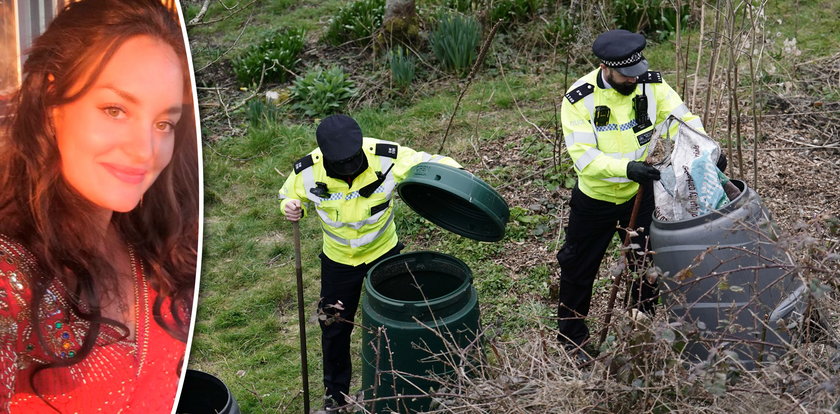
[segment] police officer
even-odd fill
[[[323,231],[321,262],[321,284],[319,308],[326,314],[334,314],[349,322],[320,321],[323,358],[323,376],[327,411],[344,404],[343,394],[349,394],[351,375],[350,339],[363,281],[368,270],[381,259],[398,254],[403,246],[397,239],[392,196],[396,184],[405,178],[410,168],[422,162],[437,162],[460,168],[459,164],[450,158],[416,151],[392,142],[364,137],[357,122],[347,115],[333,115],[322,120],[316,130],[317,148],[293,164],[294,168],[279,193],[282,211],[288,220],[297,221],[307,213],[301,201],[309,201],[313,204]]]
[[[612,30],[598,35],[591,49],[600,61],[599,67],[576,81],[567,92],[561,106],[561,117],[566,146],[578,177],[570,202],[570,213],[565,242],[557,255],[561,271],[558,312],[559,340],[572,348],[587,343],[589,332],[584,320],[589,311],[594,281],[604,254],[619,226],[626,229],[640,185],[645,187],[636,226],[645,229],[631,241],[644,249],[654,206],[651,182],[660,178],[659,170],[644,162],[654,129],[671,115],[681,119],[690,126],[705,133],[700,119],[691,113],[674,90],[665,82],[659,72],[648,71],[648,63],[642,54],[646,41],[642,35],[623,30]],[[655,285],[635,280],[631,292],[632,304],[651,314],[658,293]],[[643,263],[635,262],[632,267],[641,269]],[[617,230],[623,239],[625,231]]]

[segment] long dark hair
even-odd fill
[[[114,269],[101,254],[95,238],[89,234],[93,224],[93,205],[67,184],[61,173],[60,156],[49,118],[50,107],[74,101],[85,94],[114,53],[129,38],[143,34],[159,39],[171,46],[182,63],[184,75],[184,101],[181,118],[175,128],[175,143],[172,160],[144,195],[141,203],[130,212],[113,214],[111,223],[148,267],[151,285],[159,294],[153,309],[155,320],[175,338],[186,342],[195,283],[199,214],[198,154],[192,93],[184,40],[177,16],[156,0],[84,0],[70,4],[51,22],[48,28],[33,44],[23,68],[23,81],[12,102],[12,110],[0,146],[0,232],[18,241],[29,249],[37,259],[38,271],[31,275],[32,302],[30,306],[30,321],[43,349],[48,353],[39,315],[42,300],[48,287],[58,280],[72,287],[68,300],[73,310],[91,324],[79,351],[71,358],[52,357],[51,361],[36,368],[32,376],[49,367],[72,365],[81,361],[90,353],[103,323],[125,326],[118,322],[102,317],[100,299],[101,294],[113,294],[116,287],[109,276]],[[161,316],[166,299],[175,322]]]

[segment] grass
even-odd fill
[[[242,114],[233,114],[234,127],[247,132],[208,144],[204,147],[205,198],[205,234],[199,306],[190,366],[218,375],[230,386],[243,412],[276,413],[302,410],[292,227],[282,216],[276,196],[294,161],[315,147],[315,123],[282,114],[278,120],[248,126]],[[502,186],[548,166],[550,162],[519,168],[500,166],[485,171],[470,141],[479,141],[483,149],[513,136],[529,137],[511,144],[505,151],[533,160],[552,155],[523,116],[551,135],[555,105],[562,99],[564,78],[570,83],[592,69],[588,62],[572,62],[568,76],[562,73],[562,65],[537,72],[525,67],[517,71],[505,67],[506,80],[496,66],[494,52],[516,56],[532,52],[501,44],[492,49],[485,66],[466,94],[443,152],[458,159],[491,185]],[[539,232],[550,232],[561,226],[554,212],[533,214],[526,205],[514,205],[506,239],[496,244],[474,242],[441,230],[420,217],[400,202],[396,217],[397,228],[409,251],[428,249],[458,256],[472,269],[481,305],[483,325],[495,328],[502,338],[512,338],[541,321],[550,327],[555,304],[546,299],[556,263],[540,263],[516,274],[493,260],[518,243],[543,244],[556,249],[558,241]],[[344,4],[339,0],[321,1],[260,0],[254,7],[213,25],[195,27],[190,33],[197,43],[193,50],[199,68],[230,46],[250,17],[250,22],[229,56],[278,27],[303,27],[314,40],[323,29],[327,18]],[[450,81],[430,85],[405,105],[386,109],[370,106],[355,107],[351,113],[368,136],[397,141],[414,149],[436,152],[460,89],[457,83]],[[787,36],[797,36],[799,48],[818,57],[836,53],[836,39],[823,34],[838,32],[835,2],[813,0],[770,5],[767,24]],[[310,381],[313,407],[321,396],[320,333],[312,318],[319,295],[320,228],[315,217],[301,221],[304,294],[306,307]],[[668,82],[675,86],[674,47],[668,41],[651,45],[645,52],[653,70],[663,71]],[[213,2],[205,20],[222,16],[224,11],[219,2]],[[359,389],[360,362],[356,360],[352,390]],[[535,186],[560,186],[559,179],[542,181],[538,175]],[[359,356],[360,333],[356,329],[352,353]]]
[[[840,21],[835,18],[840,12],[840,4],[830,0],[797,0],[788,2],[768,2],[768,35],[776,37],[776,32],[781,34],[781,38],[797,38],[799,46],[807,55],[816,56],[826,56],[837,52],[836,37],[827,34],[836,34],[840,29]]]
[[[224,19],[214,24],[198,26],[190,29],[189,33],[193,47],[192,51],[195,67],[200,68],[215,58],[221,51],[231,46],[240,37],[233,49],[227,54],[228,58],[237,55],[249,45],[256,44],[268,34],[281,28],[297,27],[305,29],[308,34],[321,30],[323,23],[320,19],[337,11],[344,2],[340,0],[259,0],[239,13],[230,15],[221,2],[212,2],[203,20]],[[249,4],[249,1],[242,1],[241,5]],[[219,45],[228,45],[220,49]]]

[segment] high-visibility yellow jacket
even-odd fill
[[[321,222],[323,233],[323,252],[328,258],[339,263],[354,266],[373,261],[397,245],[396,227],[393,221],[394,211],[392,197],[396,184],[405,179],[410,168],[422,162],[437,162],[460,168],[460,164],[448,157],[419,152],[393,142],[364,137],[363,148],[369,166],[348,185],[346,181],[328,176],[323,163],[322,151],[317,148],[294,164],[294,168],[279,192],[281,211],[285,212],[285,206],[292,199],[312,202]],[[359,191],[374,182],[387,171],[385,178],[369,197],[362,196]]]
[[[638,184],[627,178],[626,173],[627,164],[631,161],[641,161],[645,159],[653,131],[671,115],[681,119],[690,126],[705,133],[700,118],[691,113],[675,91],[663,80],[659,72],[649,72],[638,77],[636,91],[628,97],[607,86],[601,77],[600,69],[596,69],[574,83],[564,97],[561,107],[561,119],[566,147],[578,176],[578,186],[582,192],[593,198],[618,204],[626,202],[638,192]],[[649,124],[637,125],[633,101],[635,95],[647,95]],[[596,125],[596,109],[599,105],[610,108],[609,119],[602,125]],[[670,133],[675,134],[679,123],[673,123]]]

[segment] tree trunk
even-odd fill
[[[377,37],[376,42],[378,46],[386,49],[396,44],[416,45],[419,39],[419,19],[417,14],[414,0],[386,0],[382,29]]]
[[[416,9],[414,0],[386,0],[383,22],[386,22],[391,19],[397,17],[395,18],[407,19],[416,17]]]

